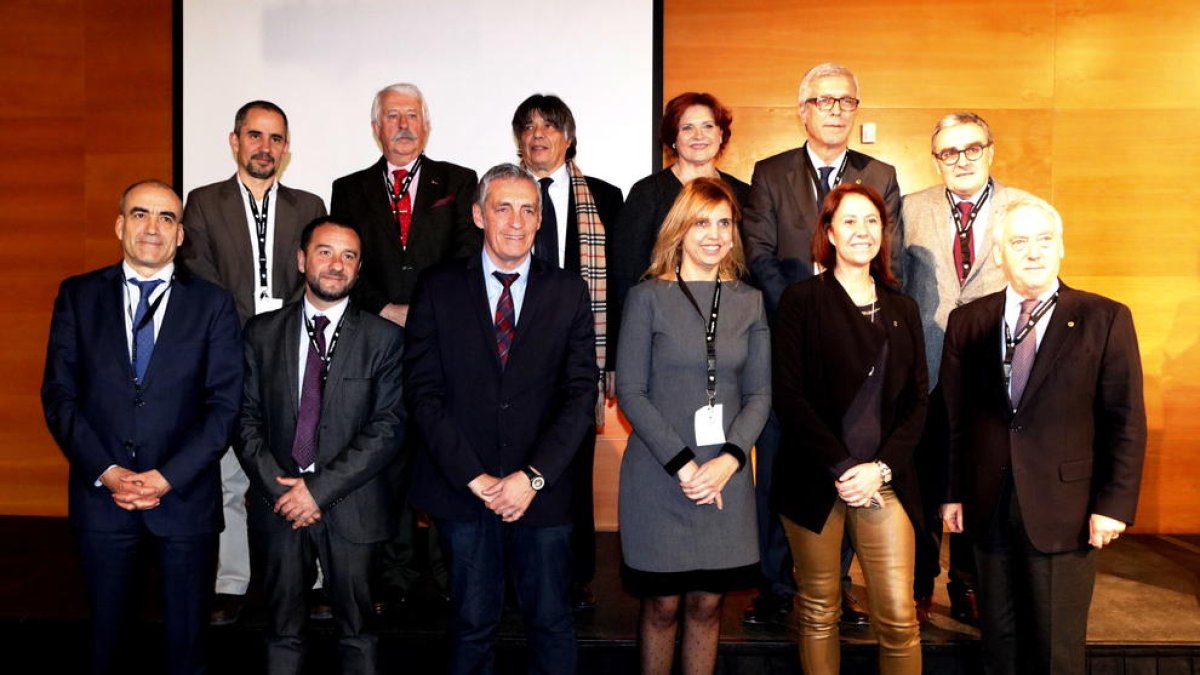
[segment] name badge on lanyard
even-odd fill
[[[711,310],[707,318],[705,332],[705,340],[707,371],[706,382],[706,404],[695,411],[694,420],[695,441],[697,446],[720,445],[726,442],[724,431],[723,404],[716,404],[716,386],[717,378],[715,341],[722,284],[718,277],[715,285]],[[701,317],[706,318],[677,268],[676,275],[680,288]]]

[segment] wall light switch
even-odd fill
[[[864,144],[871,144],[876,142],[876,123],[863,123],[861,126],[861,142]]]

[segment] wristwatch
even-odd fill
[[[530,466],[527,466],[522,469],[529,479],[531,487],[535,491],[539,491],[545,487],[545,480],[543,476],[538,473]]]
[[[882,482],[885,485],[889,484],[892,480],[892,471],[888,465],[881,461],[876,460],[876,463],[880,471]]]

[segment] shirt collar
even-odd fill
[[[134,278],[143,281],[158,279],[165,282],[169,282],[174,274],[175,265],[173,261],[168,263],[149,277],[143,277],[133,270],[127,261],[123,260],[122,266],[124,278],[127,284],[130,278]]]
[[[493,272],[498,271],[505,273],[509,273],[516,272],[521,276],[517,279],[527,279],[531,266],[532,257],[531,253],[527,254],[524,260],[516,269],[506,272],[497,267],[492,260],[485,249],[481,251],[481,256],[485,280],[494,279]]]
[[[390,176],[394,176],[396,171],[402,169],[407,171],[411,171],[420,155],[418,157],[404,165],[395,165],[389,161],[387,161],[387,168]]]
[[[1006,287],[1006,307],[1019,307],[1021,302],[1027,299],[1020,295],[1009,285]],[[1044,303],[1052,296],[1060,290],[1060,281],[1056,278],[1050,288],[1037,297],[1039,304]]]
[[[985,185],[967,198],[963,198],[952,192],[948,191],[954,203],[957,204],[965,201],[973,204],[977,204],[979,199],[988,186],[989,185],[985,181]]]
[[[310,303],[306,293],[303,300],[303,307],[304,315],[309,322],[313,321],[315,316],[319,314],[328,318],[331,326],[336,326],[341,320],[349,304],[349,298],[344,298],[339,302],[326,310],[319,310]]]
[[[843,149],[839,155],[835,157],[832,163],[827,164],[816,155],[810,144],[806,142],[805,149],[808,157],[814,169],[826,166],[831,166],[835,169],[839,168],[842,164],[849,149]]]

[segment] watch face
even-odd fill
[[[531,478],[531,484],[532,488],[536,491],[540,490],[544,487],[545,483],[545,478],[539,475]]]

